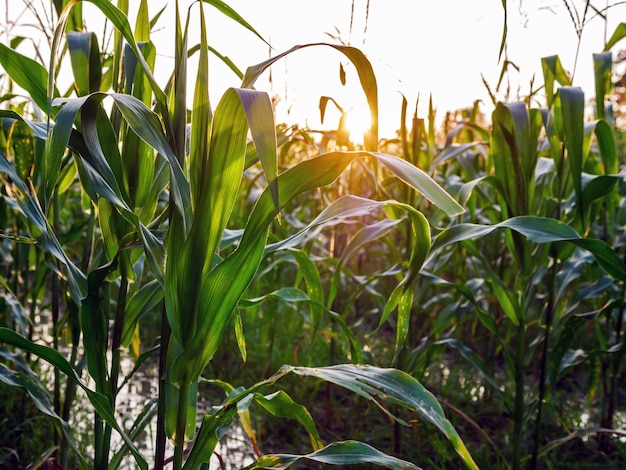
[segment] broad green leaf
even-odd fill
[[[571,79],[562,64],[558,56],[554,55],[554,56],[545,57],[541,59],[544,79],[544,83],[546,94],[547,107],[550,108],[554,100],[555,93],[554,88],[554,81],[563,86],[571,86]]]
[[[209,95],[209,72],[205,17],[202,3],[199,3],[200,13],[200,30],[201,42],[199,50],[200,54],[193,98],[193,106],[191,112],[191,121],[189,151],[189,178],[193,204],[196,212],[200,213],[200,202],[203,198],[210,197],[209,183],[206,182],[211,178],[218,178],[221,174],[212,172],[207,166],[217,164],[208,159],[211,146],[211,123],[213,118]],[[219,155],[219,161],[225,161],[231,157],[227,153]],[[212,255],[210,247],[208,252]],[[213,217],[212,213],[207,218]],[[229,212],[226,217],[230,216]]]
[[[453,446],[468,468],[476,469],[478,468],[455,429],[447,419],[437,399],[415,379],[405,372],[394,369],[383,369],[372,366],[339,365],[330,367],[310,368],[284,366],[283,369],[301,376],[314,376],[343,387],[374,402],[386,413],[390,413],[378,402],[378,399],[416,411],[423,419],[433,424],[449,439]]]
[[[626,23],[622,21],[616,28],[610,39],[609,39],[605,45],[604,50],[608,51],[618,42],[626,36]]]
[[[148,4],[147,0],[141,0],[138,12],[137,13],[136,22],[134,32],[135,39],[138,43],[142,42],[146,42],[150,40],[150,23],[148,9]]]
[[[20,336],[11,330],[6,328],[0,328],[0,341],[7,343],[36,355],[42,359],[48,362],[83,389],[86,393],[89,400],[97,413],[101,416],[103,420],[119,433],[125,443],[129,448],[133,455],[139,467],[146,470],[148,469],[147,463],[128,436],[124,432],[117,422],[108,400],[105,396],[93,391],[86,386],[72,367],[59,352],[51,348],[34,343]]]
[[[376,153],[372,152],[371,155],[405,183],[418,191],[432,203],[451,217],[462,214],[464,210],[446,191],[424,172],[415,166],[400,158],[388,154]]]
[[[318,332],[324,310],[325,301],[324,298],[325,293],[322,284],[320,273],[315,264],[307,253],[301,250],[295,249],[288,250],[298,264],[299,273],[302,275],[306,283],[308,297],[311,299],[310,308],[312,339],[313,342]]]
[[[585,209],[582,198],[582,170],[586,156],[583,153],[584,129],[584,109],[585,105],[584,94],[580,88],[570,87],[563,87],[558,90],[557,99],[560,104],[561,116],[561,120],[563,127],[563,138],[567,154],[567,159],[568,160],[577,201],[577,211],[580,216],[585,227],[585,220],[584,213]]]
[[[61,38],[70,12],[74,6],[82,1],[87,1],[95,5],[108,19],[115,27],[117,32],[121,34],[127,42],[139,60],[150,82],[158,104],[164,110],[168,110],[166,95],[159,86],[143,56],[135,39],[133,31],[128,21],[127,15],[108,0],[71,0],[65,6],[62,15],[60,15],[55,34],[52,47],[51,56],[56,57],[60,48]],[[166,134],[171,135],[169,122],[165,122]],[[56,65],[54,61],[50,69],[56,70]],[[50,75],[50,84],[54,79],[54,74]]]
[[[76,89],[78,96],[84,96],[99,90],[102,78],[102,68],[100,60],[100,52],[97,37],[95,33],[81,32],[68,32],[67,40]]]
[[[613,175],[618,173],[618,163],[616,141],[610,125],[604,120],[596,120],[585,125],[584,130],[583,155],[589,155],[592,145],[592,138],[594,135],[598,148],[599,155],[603,164],[604,175]]]
[[[152,280],[141,287],[135,294],[131,296],[127,302],[126,310],[124,318],[124,324],[122,338],[122,346],[128,347],[132,339],[138,320],[144,315],[155,310],[155,308],[163,301],[163,291],[162,287],[157,280]]]
[[[265,396],[259,393],[254,394],[254,401],[264,408],[268,412],[275,416],[286,418],[294,419],[304,426],[309,436],[313,449],[318,450],[323,447],[323,443],[320,438],[314,421],[307,409],[303,406],[294,402],[288,394],[281,390]]]
[[[117,257],[109,262],[91,271],[87,278],[87,295],[82,303],[80,313],[80,320],[89,374],[95,381],[96,391],[108,396],[110,392],[107,362],[108,318],[102,308],[101,295],[101,288],[109,274],[117,269]]]
[[[26,219],[34,225],[40,233],[32,234],[32,238],[37,239],[39,245],[43,251],[47,252],[60,262],[64,269],[72,299],[79,306],[86,291],[86,277],[75,265],[69,258],[61,246],[50,225],[36,197],[30,194],[27,186],[19,177],[13,168],[4,157],[0,155],[0,172],[5,173],[9,176],[12,182],[22,193],[21,197],[16,199],[19,207]]]
[[[514,230],[535,243],[569,242],[589,251],[604,270],[615,279],[626,280],[626,268],[619,257],[608,244],[601,240],[583,238],[572,228],[568,225],[555,219],[530,216],[512,218],[500,223],[492,225],[461,224],[453,226],[439,234],[433,243],[430,253],[430,259],[444,247],[463,240],[480,238],[499,228],[508,228]]]
[[[273,109],[269,97],[266,93],[260,93],[244,89],[235,89],[245,110],[251,135],[260,161],[272,194],[273,199],[277,212],[279,211],[279,203],[277,179],[278,168],[277,157],[277,141],[275,129]]]
[[[28,93],[28,95],[41,110],[47,113],[49,108],[48,97],[48,73],[42,65],[32,59],[24,56],[4,44],[0,44],[0,64],[11,79]],[[54,89],[53,97],[59,96],[58,90]]]
[[[516,327],[526,320],[525,319],[519,305],[519,301],[516,297],[515,293],[502,284],[500,280],[496,278],[491,283],[492,288],[497,299],[500,307],[506,315],[513,323]]]
[[[396,355],[402,349],[406,341],[408,334],[412,308],[413,304],[414,294],[413,287],[409,284],[403,285],[402,294],[398,303],[398,317],[396,329],[396,336],[395,347]]]
[[[350,465],[376,465],[395,470],[420,470],[417,466],[409,462],[388,455],[360,441],[343,441],[333,443],[313,453],[303,455],[285,454],[266,455],[262,456],[252,465],[245,467],[245,470],[262,469],[286,469],[301,460],[308,460],[322,464],[345,466]]]
[[[610,93],[612,85],[612,72],[613,64],[612,55],[609,51],[604,53],[594,53],[593,56],[594,69],[595,87],[595,96],[596,106],[595,115],[596,119],[605,119],[605,99]]]

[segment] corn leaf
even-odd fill
[[[242,88],[247,88],[252,87],[260,75],[275,62],[296,51],[305,48],[315,46],[326,46],[331,47],[344,54],[354,65],[357,71],[362,88],[366,96],[370,112],[371,126],[365,140],[365,148],[370,151],[376,151],[378,148],[378,95],[376,78],[370,62],[359,49],[349,46],[321,43],[308,44],[295,46],[287,51],[247,69],[242,82]]]
[[[585,219],[584,213],[585,211],[584,203],[582,199],[582,170],[586,156],[583,153],[584,129],[584,110],[585,104],[583,91],[579,88],[571,87],[563,87],[558,90],[557,98],[560,102],[561,118],[563,129],[563,140],[565,145],[577,202],[577,211],[582,221],[584,227]]]
[[[437,236],[432,245],[428,261],[444,247],[459,241],[480,238],[500,228],[506,228],[514,230],[535,243],[568,242],[587,250],[591,253],[599,264],[610,276],[620,280],[626,280],[626,268],[619,257],[610,246],[601,240],[583,238],[570,226],[555,219],[530,216],[514,217],[500,223],[492,225],[461,224],[450,227]]]
[[[417,466],[409,462],[388,455],[363,442],[357,441],[344,441],[332,443],[313,453],[302,455],[286,454],[264,455],[251,465],[246,467],[245,470],[262,469],[286,469],[301,460],[308,460],[322,464],[335,465],[376,465],[395,470],[420,470]]]
[[[142,457],[134,444],[118,424],[116,420],[107,398],[103,395],[93,391],[85,385],[67,360],[57,351],[51,348],[34,343],[20,336],[11,330],[6,328],[0,327],[0,341],[18,347],[35,355],[48,362],[83,389],[86,393],[88,398],[95,410],[102,418],[108,424],[119,433],[125,443],[129,448],[135,459],[139,467],[143,470],[148,470],[148,465],[144,458]]]
[[[614,45],[626,36],[626,23],[622,21],[616,28],[610,39],[606,42],[604,50],[609,51]]]
[[[76,89],[78,96],[84,96],[99,90],[102,78],[102,68],[100,60],[100,52],[97,37],[94,33],[69,32],[67,38]]]
[[[22,55],[4,44],[0,44],[0,64],[4,70],[13,81],[27,92],[29,96],[38,107],[44,112],[48,112],[48,73],[42,65],[32,59]],[[55,87],[53,94],[54,97],[58,96],[58,91]]]
[[[387,403],[395,404],[417,412],[423,419],[433,424],[449,439],[453,446],[468,468],[477,469],[476,465],[460,437],[453,426],[447,419],[437,399],[415,379],[405,372],[394,369],[384,369],[372,366],[338,365],[329,367],[311,368],[284,366],[284,369],[297,375],[317,377],[345,388],[376,403],[385,413],[389,413],[377,400],[381,399]]]
[[[275,416],[294,419],[304,426],[309,436],[313,449],[317,451],[323,447],[323,443],[319,435],[314,421],[307,409],[303,406],[293,401],[289,395],[281,390],[268,395],[263,395],[259,393],[254,394],[254,401],[264,408],[268,412]]]

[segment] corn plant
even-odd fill
[[[499,461],[505,466],[510,461],[513,469],[528,464],[535,469],[543,452],[540,447],[548,442],[544,407],[557,392],[557,385],[566,372],[585,362],[595,363],[608,347],[603,315],[614,328],[619,322],[622,299],[620,287],[624,279],[624,264],[612,246],[616,230],[618,166],[616,140],[607,120],[603,120],[604,104],[597,104],[596,115],[600,120],[584,123],[584,96],[582,90],[573,87],[557,57],[544,58],[545,88],[550,109],[529,109],[525,103],[498,104],[493,114],[489,153],[485,165],[480,166],[473,149],[485,145],[479,141],[449,147],[434,161],[440,172],[467,172],[472,178],[456,185],[460,200],[468,202],[470,223],[466,222],[446,228],[434,240],[424,269],[437,276],[424,278],[430,286],[454,288],[468,302],[467,307],[475,312],[480,327],[497,340],[495,348],[483,356],[454,332],[462,316],[447,313],[431,327],[431,336],[447,332],[442,339],[430,337],[431,347],[415,349],[422,356],[443,346],[456,351],[473,367],[492,396],[498,398],[512,422],[511,457]],[[576,354],[574,336],[592,320],[603,333],[593,352]],[[608,95],[606,73],[611,58],[599,54],[595,60],[598,81],[597,97]],[[446,260],[455,255],[445,253],[452,246],[464,260],[467,276],[460,270],[452,270]],[[494,359],[502,354],[507,379],[499,382]],[[591,252],[602,271],[589,267],[592,258],[583,255],[575,247]],[[566,293],[576,285],[581,295],[571,296]],[[554,92],[554,80],[565,86]],[[604,400],[611,396],[607,380]],[[534,424],[533,433],[526,432],[529,421]],[[621,374],[613,362],[611,374]],[[591,383],[589,393],[594,394],[598,387]],[[535,370],[536,378],[529,383],[531,370]],[[496,239],[497,229],[506,229]],[[589,310],[580,311],[583,301]]]
[[[73,445],[71,431],[57,410],[70,408],[76,386],[84,391],[94,410],[93,467],[118,467],[126,453],[131,453],[140,469],[149,466],[134,441],[156,413],[157,419],[155,466],[162,469],[168,460],[166,441],[174,442],[173,468],[204,468],[236,413],[246,416],[248,407],[255,401],[275,415],[294,417],[304,425],[314,451],[303,455],[260,455],[251,468],[286,467],[302,459],[337,464],[370,462],[393,468],[418,468],[358,441],[343,441],[324,446],[306,409],[294,403],[285,393],[261,394],[286,374],[319,378],[345,388],[380,405],[380,399],[414,411],[442,431],[469,469],[477,466],[434,396],[407,374],[397,370],[349,364],[315,368],[285,366],[269,378],[244,389],[225,386],[229,393],[224,402],[207,412],[196,430],[198,386],[204,371],[218,349],[227,326],[234,321],[238,347],[245,359],[245,338],[237,308],[244,293],[254,281],[262,261],[269,253],[296,248],[311,230],[334,221],[371,214],[390,207],[402,214],[415,238],[408,269],[386,308],[384,318],[399,304],[405,318],[412,299],[411,286],[425,258],[430,241],[430,227],[423,214],[407,204],[348,196],[336,200],[300,232],[268,241],[273,224],[290,200],[301,194],[333,183],[354,160],[372,159],[451,216],[463,212],[459,204],[421,170],[397,157],[377,152],[377,88],[371,65],[358,49],[328,44],[354,63],[370,105],[373,123],[363,152],[332,152],[302,161],[278,173],[276,127],[268,94],[251,88],[257,78],[274,62],[303,47],[299,46],[247,70],[241,88],[229,88],[213,111],[208,94],[208,53],[203,3],[208,3],[253,32],[252,26],[220,0],[203,1],[191,7],[199,10],[200,44],[189,48],[189,17],[183,25],[179,4],[175,3],[175,69],[166,87],[161,89],[154,75],[156,47],[151,41],[148,2],[142,0],[134,30],[127,19],[128,1],[90,0],[115,28],[113,52],[103,54],[96,35],[81,30],[81,1],[57,2],[59,18],[52,42],[48,69],[3,45],[1,63],[7,75],[26,92],[46,118],[41,122],[12,110],[2,110],[1,117],[26,134],[16,142],[20,151],[9,152],[5,145],[0,163],[6,190],[5,198],[19,223],[5,240],[47,259],[54,297],[53,315],[64,314],[64,324],[72,327],[70,360],[60,351],[57,331],[52,348],[24,335],[22,313],[16,305],[13,328],[0,328],[0,340],[53,364],[55,397],[64,383],[65,403],[51,406],[42,399],[40,409],[54,417],[82,467],[89,462]],[[119,392],[150,354],[159,351],[159,400],[150,400],[129,429],[122,425],[115,411]],[[264,186],[238,231],[227,231],[238,199],[245,169],[254,165]],[[65,207],[70,193],[79,199],[82,212],[78,238],[85,242],[81,261],[63,240]],[[147,315],[162,311],[160,339],[151,347],[142,346],[140,323]],[[66,50],[75,76],[72,90],[62,97],[56,87],[57,70]],[[44,387],[19,379],[31,371],[7,352],[2,356],[22,367],[5,382],[23,387],[37,400]],[[191,111],[187,109],[187,58],[194,53],[200,55]],[[128,376],[121,377],[121,355],[124,348],[132,350],[136,366]],[[315,315],[332,314],[318,290],[310,290]],[[81,376],[81,344],[91,388]],[[122,438],[122,446],[112,452],[113,432]],[[309,265],[305,256],[295,255],[301,267]],[[68,462],[65,449],[59,456],[63,466]],[[360,350],[354,345],[355,362],[359,362]],[[37,282],[35,293],[42,291],[43,281]],[[399,329],[398,344],[406,333]],[[249,132],[254,146],[246,145]]]

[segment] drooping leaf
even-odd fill
[[[0,64],[12,80],[27,92],[29,96],[38,107],[44,112],[48,112],[48,73],[42,65],[32,59],[22,55],[4,44],[0,44]],[[58,90],[55,89],[53,93],[54,98],[59,95]]]
[[[394,369],[383,369],[372,366],[339,365],[319,368],[308,368],[285,366],[283,369],[302,376],[314,376],[343,387],[380,405],[376,399],[382,399],[386,402],[395,404],[415,411],[425,420],[435,425],[450,441],[457,452],[468,468],[474,469],[478,468],[455,429],[447,419],[437,399],[415,379],[405,372]],[[382,410],[388,413],[384,407]]]
[[[284,454],[266,455],[261,457],[252,465],[245,467],[245,470],[262,469],[286,469],[301,460],[308,460],[322,464],[345,466],[350,465],[376,465],[395,470],[417,470],[421,469],[412,463],[388,455],[360,441],[343,441],[333,443],[317,451],[304,455]]]
[[[93,391],[85,385],[67,360],[57,351],[48,347],[34,343],[20,336],[11,330],[6,328],[0,328],[0,341],[13,345],[38,356],[48,362],[83,389],[86,393],[88,398],[95,410],[102,418],[108,424],[119,433],[125,443],[129,448],[135,459],[139,467],[143,470],[149,469],[147,463],[134,444],[118,424],[116,420],[107,398],[103,395]]]
[[[370,62],[359,49],[349,46],[321,43],[298,45],[282,53],[259,64],[252,66],[247,69],[242,82],[242,88],[248,88],[253,86],[255,82],[262,73],[275,62],[292,53],[303,48],[314,46],[326,46],[334,48],[345,55],[355,66],[364,92],[369,106],[371,122],[371,127],[365,138],[365,149],[371,151],[376,151],[378,148],[378,97],[377,84],[374,72]]]
[[[275,416],[294,419],[304,426],[309,436],[313,449],[317,451],[323,447],[323,443],[319,436],[315,422],[306,408],[298,403],[295,403],[287,393],[281,390],[268,395],[263,395],[257,392],[254,396],[254,401],[264,408],[268,412]]]

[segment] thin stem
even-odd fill
[[[556,282],[557,265],[556,259],[551,268],[550,273],[548,300],[546,308],[545,328],[540,367],[540,375],[537,414],[533,447],[531,461],[529,467],[532,470],[537,468],[538,455],[542,433],[542,420],[543,406],[546,390],[547,368],[547,361],[549,350],[549,338],[554,315],[554,309]]]
[[[526,327],[521,321],[517,328],[517,343],[515,363],[515,393],[514,416],[514,436],[513,443],[514,447],[513,466],[513,470],[519,470],[521,467],[522,436],[525,404],[524,395],[524,383],[525,361],[526,354],[525,341]]]
[[[161,337],[159,353],[159,379],[157,427],[155,462],[155,470],[164,470],[166,441],[167,439],[165,431],[166,393],[167,378],[166,371],[166,367],[167,353],[171,331],[167,318],[164,301],[162,304],[161,327]]]
[[[179,393],[179,400],[177,414],[177,419],[175,440],[174,463],[174,470],[178,470],[182,469],[184,449],[188,402],[189,388],[189,384],[184,384],[180,386]]]

